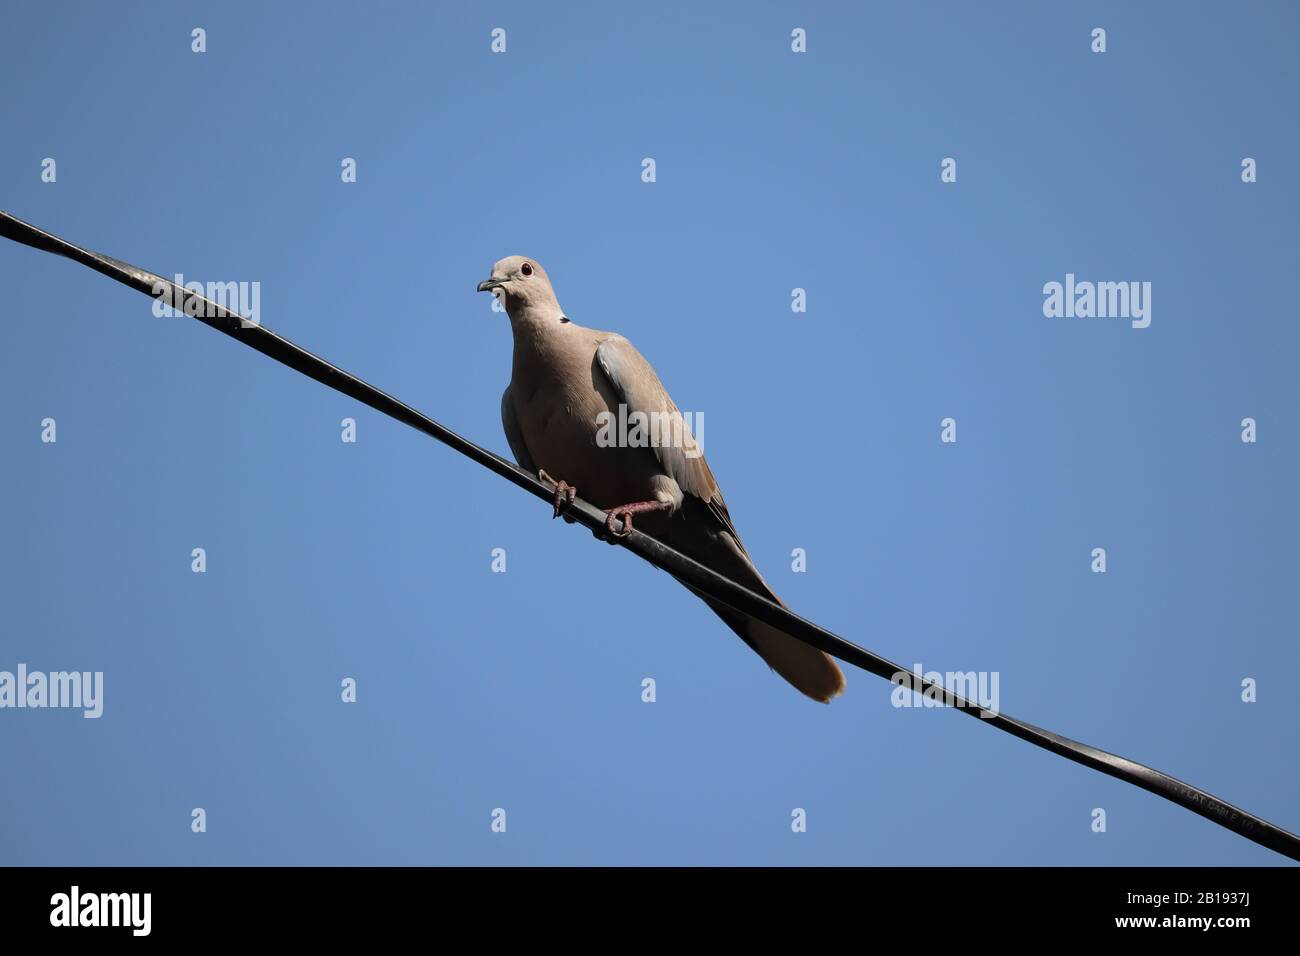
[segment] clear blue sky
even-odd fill
[[[650,358],[683,408],[705,413],[707,452],[751,554],[796,611],[907,665],[999,671],[1003,711],[1165,770],[1291,829],[1300,828],[1297,711],[1297,351],[1296,9],[1289,4],[564,4],[37,4],[11,4],[0,40],[3,208],[79,243],[170,276],[260,282],[262,322],[504,454],[498,399],[509,375],[510,328],[473,287],[503,255],[537,256],[575,322],[623,332]],[[68,262],[9,244],[0,248],[0,452],[6,491],[0,669],[104,671],[104,714],[0,710],[0,862],[30,864],[908,864],[1277,864],[1283,859],[1157,798],[1043,752],[951,711],[893,709],[885,681],[852,671],[845,697],[823,708],[790,691],[689,593],[446,449],[188,320],[154,318],[148,299]],[[1065,278],[1151,281],[1153,324],[1043,317],[1042,285]],[[940,419],[958,420],[958,443],[939,442]],[[358,183],[339,181],[344,156],[358,160]],[[1107,548],[1108,573],[1089,572],[1094,547]],[[942,158],[958,160],[958,182],[940,183]],[[1245,416],[1259,421],[1256,445],[1239,441]],[[492,28],[507,29],[507,53],[489,52]],[[492,808],[507,809],[507,833],[489,832]],[[790,52],[792,28],[807,29],[808,53]],[[345,676],[358,680],[358,703],[339,701]],[[508,573],[490,573],[492,549],[506,548]],[[207,833],[190,832],[191,808],[207,810]],[[1258,160],[1259,182],[1240,182],[1245,156]],[[57,419],[57,444],[39,441],[43,418]],[[1240,702],[1244,677],[1258,680],[1258,703]],[[807,289],[808,312],[791,313],[792,288]],[[342,418],[358,420],[358,442],[340,441]],[[207,53],[190,52],[193,27],[207,29]],[[1089,52],[1095,26],[1107,29],[1107,53]],[[791,833],[792,808],[807,810],[807,833]],[[207,573],[190,572],[194,547],[207,549]],[[1092,808],[1107,810],[1107,833],[1090,831]],[[791,573],[794,547],[807,549],[808,572]],[[641,182],[642,158],[657,160],[657,183]],[[57,160],[57,183],[40,182],[44,158]],[[645,676],[657,680],[657,703],[640,700]]]

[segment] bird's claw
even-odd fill
[[[562,480],[557,480],[548,475],[544,470],[539,470],[538,475],[539,479],[554,486],[553,509],[553,519],[560,517],[563,511],[577,499],[577,488]]]
[[[621,539],[630,536],[633,531],[633,515],[640,513],[647,513],[665,511],[672,511],[673,503],[656,499],[629,503],[605,510],[607,540]],[[616,532],[613,525],[615,518],[622,521],[622,530]]]
[[[633,530],[633,520],[631,511],[621,511],[617,509],[612,509],[606,512],[606,528],[608,537],[618,539],[629,537]],[[616,518],[622,521],[622,531],[616,531],[613,523]]]

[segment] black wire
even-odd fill
[[[789,611],[636,530],[616,541],[653,565],[669,573],[698,594],[708,596],[864,670],[921,693],[931,688],[931,696],[1014,736],[1073,761],[1142,788],[1194,812],[1250,840],[1300,861],[1300,837],[1180,780],[1146,766],[1059,735],[1001,713],[987,715],[981,707]],[[553,489],[537,478],[360,379],[305,350],[263,326],[247,323],[224,307],[145,270],[77,246],[0,211],[0,235],[26,245],[72,259],[137,290],[157,298],[279,362],[435,438],[543,500],[552,501]],[[578,498],[565,513],[600,536],[605,535],[605,512]]]

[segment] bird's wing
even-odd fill
[[[720,489],[700,448],[684,419],[648,361],[622,335],[610,334],[601,341],[596,352],[597,363],[630,413],[637,411],[647,414],[673,415],[673,438],[677,436],[676,427],[680,422],[680,441],[660,442],[653,450],[664,472],[676,482],[683,492],[701,500],[739,544],[739,537],[733,526]]]
[[[529,452],[517,419],[512,399],[510,386],[506,387],[501,402],[501,413],[503,426],[509,445],[518,465],[536,476],[538,470]]]
[[[761,576],[735,530],[714,476],[689,430],[683,428],[682,441],[653,448],[663,471],[677,482],[685,496],[681,512],[686,520],[669,523],[664,532],[663,542],[738,583],[776,602],[782,603]],[[823,652],[786,633],[740,613],[713,599],[704,598],[711,608],[779,674],[806,695],[823,703],[843,692],[844,676],[833,660]],[[609,335],[597,347],[597,362],[617,394],[631,411],[675,413],[679,412],[649,363],[621,336]]]

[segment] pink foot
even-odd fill
[[[614,538],[623,538],[629,536],[633,530],[633,514],[652,512],[672,509],[672,503],[655,500],[630,503],[606,510],[606,527],[609,535]],[[622,521],[622,532],[615,532],[613,523],[616,518]]]
[[[538,475],[539,479],[555,486],[553,502],[553,519],[561,516],[562,511],[576,499],[577,489],[564,481],[554,479],[543,470],[539,470]]]

